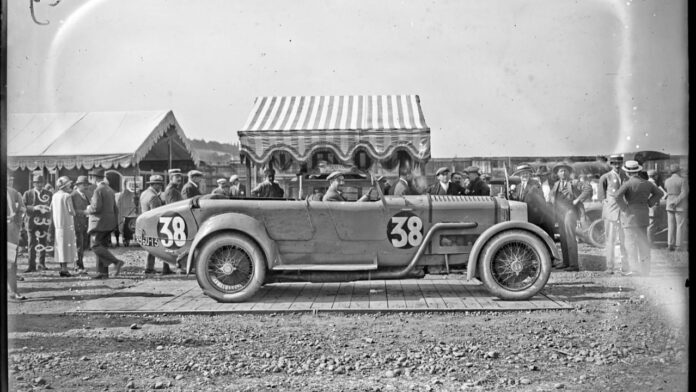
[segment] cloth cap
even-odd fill
[[[197,170],[192,170],[188,172],[188,177],[201,176],[203,176],[203,173]]]
[[[43,183],[44,181],[44,177],[40,174],[35,174],[34,173],[32,182],[35,183]]]
[[[234,182],[239,180],[239,176],[235,174],[236,175],[232,175],[229,180],[230,183],[234,183]]]
[[[671,174],[678,173],[681,171],[680,166],[677,164],[674,164],[670,165],[670,172]]]
[[[637,161],[633,160],[628,160],[627,162],[626,160],[622,169],[626,172],[629,173],[635,173],[641,171],[642,171],[643,168]]]
[[[89,184],[87,176],[81,175],[82,176],[78,176],[76,181],[75,182],[76,185],[81,184]]]
[[[618,154],[611,154],[608,159],[610,163],[613,162],[617,162],[622,163],[624,159],[622,155]]]
[[[446,167],[441,167],[435,172],[436,176],[438,176],[446,172],[450,172],[450,169]]]
[[[164,181],[163,176],[159,175],[152,175],[147,182],[147,184],[163,184]]]
[[[56,188],[61,189],[63,189],[67,187],[72,184],[72,180],[70,180],[70,178],[66,176],[63,176],[59,177],[56,183]]]
[[[218,185],[224,187],[224,186],[228,186],[230,185],[227,179],[225,178],[219,178],[221,179],[217,179],[216,182]]]
[[[336,178],[340,176],[344,176],[342,175],[344,174],[338,171],[333,171],[328,177],[327,175],[327,180],[330,181],[331,181]]]
[[[105,170],[102,168],[93,168],[88,174],[88,175],[101,178],[105,177]]]
[[[569,173],[574,171],[573,170],[573,169],[569,164],[565,163],[558,163],[560,164],[556,164],[553,168],[553,172],[556,173],[562,168],[566,169]]]

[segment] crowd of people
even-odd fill
[[[655,170],[645,172],[639,163],[631,160],[624,162],[621,155],[612,155],[608,158],[612,169],[593,182],[583,174],[576,176],[571,166],[564,163],[556,164],[550,172],[525,165],[519,165],[511,175],[520,177],[520,183],[509,187],[509,199],[525,202],[528,206],[528,219],[553,237],[557,229],[561,244],[562,262],[553,267],[570,271],[578,271],[578,254],[575,230],[579,221],[581,226],[588,224],[583,203],[596,197],[601,202],[606,238],[606,273],[620,272],[627,275],[650,273],[650,243],[655,230],[656,206],[662,198],[666,199],[669,251],[681,251],[686,237],[688,185],[677,165],[672,165],[669,176],[662,187],[657,184]],[[12,176],[8,176],[7,196],[8,250],[8,288],[11,298],[23,299],[16,285],[17,259],[22,228],[27,232],[28,266],[24,273],[46,270],[45,257],[50,251],[60,266],[58,276],[63,277],[86,274],[84,251],[91,248],[97,258],[95,279],[109,278],[109,267],[113,265],[113,276],[119,275],[124,263],[110,252],[111,234],[118,226],[119,209],[116,195],[105,178],[104,169],[96,168],[84,176],[80,176],[74,181],[65,176],[59,177],[53,189],[40,174],[33,175],[31,188],[22,195],[14,189]],[[163,175],[151,175],[146,183],[148,187],[139,195],[140,212],[201,195],[200,184],[204,174],[197,170],[188,171],[186,183],[181,169],[170,169],[167,174],[169,180],[165,189]],[[471,166],[460,172],[442,166],[435,172],[436,182],[426,188],[424,193],[435,195],[489,196],[491,192],[478,167]],[[403,172],[392,185],[383,175],[376,179],[382,195],[404,196],[422,194],[415,185],[412,172]],[[210,198],[245,198],[246,190],[236,174],[228,178],[219,178]],[[325,194],[315,192],[308,196],[311,200],[346,201],[342,189],[345,182],[345,173],[334,172],[326,177],[329,184]],[[263,181],[250,191],[249,196],[257,198],[282,198],[285,192],[275,180],[275,170],[266,169]],[[145,274],[155,273],[155,257],[148,254],[145,265]],[[374,187],[357,201],[374,200]],[[174,273],[167,262],[162,263],[162,274]],[[619,244],[620,264],[614,262],[617,242]],[[176,272],[183,273],[182,266],[178,265]],[[52,234],[53,240],[50,247],[48,239]]]

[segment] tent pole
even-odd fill
[[[172,142],[171,135],[168,135],[167,140],[168,138],[168,170],[172,169]]]
[[[248,197],[252,188],[251,185],[251,165],[250,160],[246,156],[245,159],[247,173],[246,180],[247,187],[246,191],[246,195]]]

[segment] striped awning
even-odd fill
[[[417,161],[422,162],[430,158],[430,130],[426,124],[417,95],[386,95],[362,96],[311,96],[257,97],[252,110],[243,128],[238,131],[241,147],[239,154],[260,165],[265,164],[274,152],[285,151],[298,161],[305,162],[309,160],[313,151],[331,149],[342,162],[350,163],[355,152],[362,148],[375,159],[381,160],[389,158],[396,150],[405,150]]]

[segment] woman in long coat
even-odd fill
[[[67,267],[68,263],[72,263],[76,260],[77,256],[76,236],[74,226],[74,217],[76,214],[70,193],[72,186],[72,182],[67,176],[62,176],[57,180],[56,187],[59,190],[53,195],[51,204],[55,231],[54,252],[55,258],[60,264],[60,277],[71,277]]]

